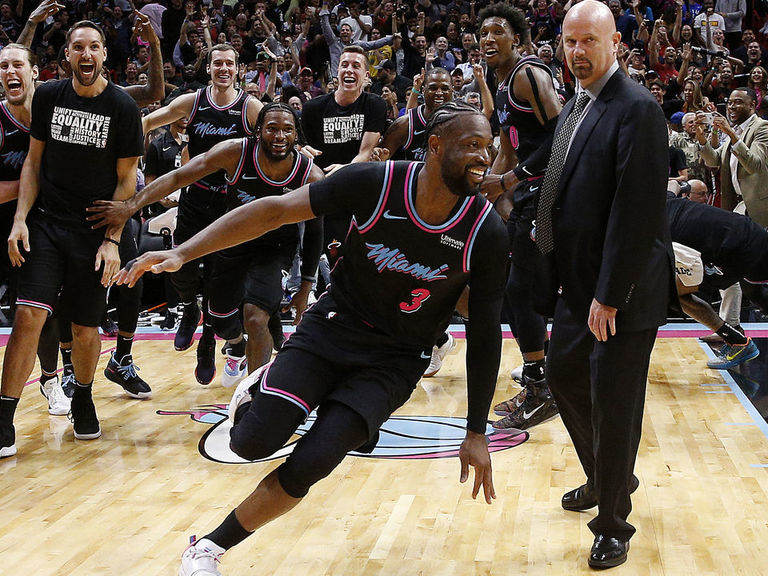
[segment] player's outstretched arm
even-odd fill
[[[131,266],[121,270],[116,279],[117,283],[132,286],[147,269],[155,273],[178,269],[181,265],[216,251],[237,245],[260,236],[283,225],[312,219],[316,216],[312,211],[309,198],[309,184],[281,196],[270,196],[249,203],[227,213],[187,241],[173,250],[161,252],[165,259],[155,260],[157,253],[149,253],[137,259]]]

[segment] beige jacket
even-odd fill
[[[739,160],[737,176],[743,199],[747,207],[749,216],[763,227],[768,227],[768,122],[759,118],[755,118],[743,136],[733,145],[729,142],[714,150],[709,143],[701,147],[701,156],[707,166],[720,169],[720,178],[722,199],[721,206],[731,212],[739,201],[732,183],[730,162],[732,153]]]

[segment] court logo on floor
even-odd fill
[[[352,451],[350,455],[361,457],[389,459],[428,459],[456,457],[465,435],[465,422],[464,418],[434,416],[392,416],[381,428],[379,441],[371,453],[365,454]],[[203,435],[198,444],[199,451],[206,458],[216,462],[234,464],[250,463],[236,455],[229,449],[229,432],[231,425],[227,417],[227,405],[204,405],[195,410],[179,411],[157,411],[162,415],[188,415],[196,422],[212,425]],[[526,431],[500,433],[487,424],[486,435],[490,452],[496,452],[513,448],[525,442],[530,436]],[[286,457],[292,452],[299,437],[307,433],[315,420],[314,411],[305,423],[300,426],[291,440],[269,458],[257,461],[261,462]]]

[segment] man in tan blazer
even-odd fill
[[[714,112],[714,129],[724,133],[730,140],[716,149],[713,148],[706,135],[706,122],[703,113],[697,112],[697,140],[701,146],[701,155],[706,165],[713,168],[720,168],[720,177],[723,209],[732,211],[738,203],[741,195],[746,205],[748,215],[756,222],[764,227],[768,226],[768,121],[762,120],[755,114],[756,106],[756,96],[754,90],[747,88],[740,88],[733,91],[730,95],[727,108],[728,119]]]

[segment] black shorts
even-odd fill
[[[237,312],[241,303],[254,304],[271,315],[277,311],[283,296],[283,288],[282,284],[283,270],[289,270],[296,251],[296,243],[277,246],[239,246],[216,253],[213,258],[213,270],[210,283],[209,310],[213,317],[227,317]]]
[[[104,238],[103,231],[74,230],[60,226],[41,214],[36,214],[28,219],[30,253],[24,255],[26,261],[21,268],[16,304],[44,308],[51,314],[57,304],[75,324],[92,327],[99,326],[106,306],[106,289],[101,283],[102,269],[94,270],[96,254]]]
[[[429,364],[431,351],[399,349],[393,340],[371,328],[355,317],[335,310],[335,302],[327,292],[304,315],[296,331],[285,343],[259,385],[259,392],[281,397],[303,410],[306,415],[328,399],[344,404],[362,416],[366,423],[370,440],[375,438],[381,425],[401,406],[407,401]]]
[[[191,184],[186,190],[182,190],[179,201],[176,225],[173,238],[175,246],[187,240],[219,218],[226,212],[226,194],[204,189]]]
[[[533,271],[540,254],[531,235],[535,214],[535,192],[541,184],[541,179],[532,181],[524,181],[519,184],[515,192],[516,197],[520,188],[525,190],[519,194],[526,199],[522,204],[516,204],[509,216],[507,223],[507,228],[510,244],[511,261],[519,268],[528,271]]]

